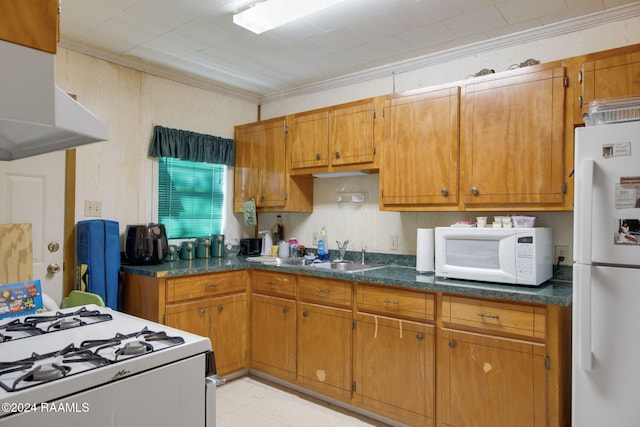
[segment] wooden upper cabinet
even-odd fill
[[[636,95],[640,95],[640,51],[623,54],[596,59],[589,59],[583,63],[582,70],[582,97],[579,101],[579,115],[577,123],[582,123],[582,115],[588,112],[590,102],[597,99],[609,98]],[[637,46],[633,48],[637,51]]]
[[[328,117],[329,113],[325,110],[324,112],[304,114],[298,114],[290,119],[289,131],[289,135],[291,159],[291,168],[296,169],[328,166],[328,125],[329,121]]]
[[[329,143],[330,151],[329,155],[331,164],[335,166],[341,165],[373,163],[375,150],[374,139],[374,121],[375,111],[373,102],[367,102],[362,104],[337,108],[331,111],[329,117]]]
[[[0,15],[2,19],[2,25],[0,25],[0,39],[55,54],[57,49],[59,16],[59,0],[2,0],[0,4]]]
[[[429,207],[448,206],[455,209],[458,203],[459,111],[460,90],[458,86],[434,90],[414,95],[393,97],[386,100],[384,106],[384,142],[382,146],[380,164],[380,180],[381,184],[380,205],[382,209],[413,210]]]
[[[285,140],[286,124],[284,119],[280,118],[272,120],[239,126],[235,130],[236,160],[234,174],[234,211],[242,211],[243,203],[253,197],[257,207],[284,207],[287,200],[285,146]]]
[[[463,107],[463,123],[461,137],[461,193],[463,209],[484,208],[520,208],[541,209],[547,207],[562,206],[566,187],[564,169],[565,67],[534,66],[472,81],[464,86]]]
[[[289,144],[291,168],[294,173],[300,174],[348,169],[359,168],[372,168],[375,162],[375,145],[374,138],[375,106],[373,100],[369,99],[323,109],[297,114],[289,118]]]

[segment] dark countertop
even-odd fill
[[[495,283],[447,279],[437,277],[432,273],[419,274],[414,267],[390,265],[378,269],[359,272],[345,272],[320,268],[270,265],[247,261],[243,256],[228,256],[221,258],[167,261],[162,264],[146,266],[122,264],[121,271],[128,273],[156,277],[171,277],[228,271],[249,268],[347,280],[393,286],[463,295],[551,305],[568,306],[572,304],[572,283],[570,267],[560,267],[552,279],[537,287],[508,285]]]

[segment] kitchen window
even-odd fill
[[[225,222],[224,210],[226,171],[226,165],[189,161],[171,157],[159,157],[158,170],[158,222],[165,225],[168,238],[173,239],[181,239],[210,236],[214,234],[223,234]]]

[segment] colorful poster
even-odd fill
[[[40,279],[31,281],[0,285],[0,318],[27,315],[39,312],[44,311]]]

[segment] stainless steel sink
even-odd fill
[[[305,267],[314,268],[323,268],[340,271],[351,273],[361,272],[366,271],[378,269],[385,267],[385,265],[375,264],[365,264],[345,262],[328,262],[322,263],[311,264]]]

